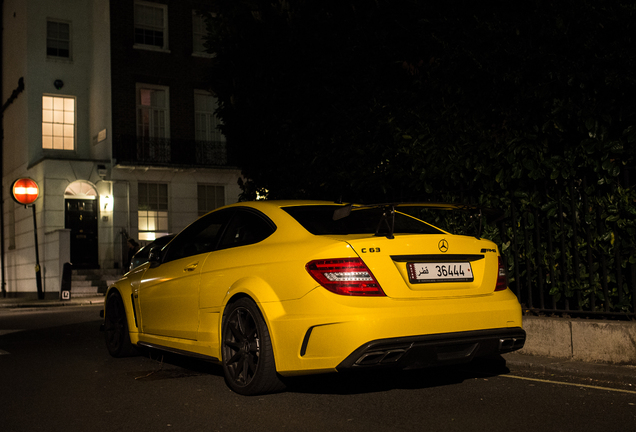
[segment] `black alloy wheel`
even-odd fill
[[[231,389],[240,395],[253,395],[276,392],[282,390],[284,386],[276,372],[274,357],[268,330],[260,311],[254,302],[247,298],[242,298],[235,302],[229,304],[224,314],[222,336],[222,350],[223,366],[226,382]]]
[[[134,347],[131,342],[128,327],[127,319],[125,309],[122,299],[118,292],[114,291],[108,297],[105,308],[104,327],[106,346],[111,356],[116,357],[124,357],[136,354]]]

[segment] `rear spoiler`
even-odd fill
[[[450,210],[473,211],[478,213],[479,221],[479,227],[475,237],[481,239],[482,223],[482,216],[487,215],[500,214],[503,212],[493,209],[474,205],[449,203],[418,203],[396,202],[397,203],[361,204],[355,204],[351,203],[335,210],[333,214],[333,220],[339,220],[348,217],[354,209],[375,208],[379,208],[384,209],[376,231],[377,236],[382,225],[385,224],[389,231],[386,237],[390,239],[394,238],[394,234],[395,211],[401,207],[423,207],[435,210]]]

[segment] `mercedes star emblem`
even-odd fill
[[[438,246],[439,250],[443,253],[447,252],[447,251],[449,247],[447,240],[443,239],[438,243]]]

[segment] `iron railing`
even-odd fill
[[[636,227],[634,213],[635,199],[630,187],[630,170],[624,170],[618,185],[603,184],[584,178],[551,181],[540,183],[529,193],[513,191],[499,213],[489,218],[489,223],[471,213],[459,213],[439,212],[427,215],[426,220],[448,231],[459,234],[472,235],[480,231],[498,245],[508,272],[509,287],[517,295],[526,313],[548,314],[588,317],[636,319]],[[464,191],[456,194],[451,193],[435,195],[431,201],[465,202],[462,197],[478,195]],[[466,203],[478,207],[475,203]]]
[[[498,226],[500,246],[508,268],[509,284],[526,310],[537,313],[553,313],[562,315],[636,318],[636,256],[634,234],[620,220],[630,216],[618,208],[608,208],[613,206],[599,188],[590,188],[587,179],[564,181],[561,188],[545,187],[540,193],[557,196],[551,205],[544,205],[519,211],[520,205],[513,203],[510,209],[509,216],[499,221]]]
[[[126,135],[115,136],[113,143],[113,157],[118,165],[143,166],[176,166],[199,167],[229,167],[233,165],[228,153],[226,142],[220,141],[202,141],[181,139],[149,138]]]

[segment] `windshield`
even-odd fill
[[[371,208],[353,209],[350,215],[338,220],[333,220],[334,211],[343,207],[336,205],[319,205],[317,206],[304,206],[284,207],[283,209],[301,224],[306,230],[315,235],[338,235],[361,234],[375,234],[379,227],[378,235],[387,235],[390,227],[382,220],[383,208]],[[395,220],[394,234],[442,234],[442,231],[420,220],[396,211]],[[388,219],[389,225],[392,221]]]

